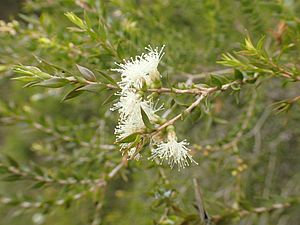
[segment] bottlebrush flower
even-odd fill
[[[111,69],[121,73],[121,81],[118,83],[121,89],[121,90],[118,94],[120,97],[119,101],[112,106],[111,111],[117,110],[120,114],[119,122],[115,130],[115,134],[117,135],[117,141],[122,139],[134,133],[141,133],[145,131],[146,127],[143,120],[141,109],[143,110],[151,122],[155,122],[158,117],[155,113],[160,110],[161,110],[162,106],[159,107],[150,100],[143,99],[142,95],[137,92],[137,89],[142,87],[144,81],[148,85],[160,80],[160,75],[157,69],[159,62],[164,54],[163,50],[164,46],[159,50],[159,48],[153,49],[150,45],[146,49],[148,52],[126,61],[125,59],[123,64],[116,64],[121,68]],[[129,143],[120,143],[121,151],[130,148],[131,144]],[[128,156],[131,157],[135,155],[136,148],[134,147],[128,150]]]
[[[162,109],[162,106],[157,106],[157,104],[155,104],[150,100],[143,100],[141,95],[140,95],[133,90],[129,90],[120,94],[120,98],[118,102],[114,104],[112,108],[110,109],[113,111],[117,110],[119,111],[121,120],[122,118],[124,119],[130,115],[139,116],[136,114],[141,114],[140,110],[141,106],[149,118],[150,120],[154,121],[156,116],[155,115],[156,112]]]
[[[115,133],[117,136],[117,140],[120,140],[134,133],[141,132],[143,132],[145,129],[146,128],[141,117],[138,113],[135,113],[130,115],[126,118],[120,118],[119,123],[116,127],[115,132]]]
[[[120,101],[116,103],[112,109],[115,110],[119,110],[120,116],[119,123],[116,128],[115,133],[117,136],[117,141],[128,136],[133,133],[139,132],[143,132],[146,128],[142,118],[141,109],[142,108],[148,117],[150,121],[155,121],[157,116],[154,114],[158,111],[163,107],[157,107],[153,102],[149,100],[147,101],[142,99],[142,97],[135,93],[125,92],[128,94],[120,97]]]
[[[143,80],[145,81],[147,85],[150,85],[155,79],[159,78],[159,73],[157,69],[159,63],[164,54],[163,50],[164,46],[160,49],[157,47],[153,49],[151,46],[145,48],[148,52],[127,60],[123,59],[124,63],[115,64],[120,67],[111,70],[121,73],[121,81],[118,83],[122,90],[126,90],[131,87],[137,88],[141,88]]]
[[[141,96],[138,94],[133,90],[129,90],[120,94],[120,98],[118,102],[114,104],[112,108],[110,109],[113,111],[118,110],[121,118],[127,117],[128,115],[132,114],[135,109],[139,106],[141,105],[142,99],[141,101]]]
[[[178,170],[182,169],[189,165],[189,161],[194,163],[197,164],[192,158],[192,157],[189,153],[190,150],[187,147],[188,143],[184,140],[180,142],[177,142],[176,137],[172,136],[174,137],[169,138],[168,142],[161,142],[161,143],[157,145],[157,147],[152,150],[152,156],[149,158],[153,160],[155,159],[159,159],[161,163],[165,160],[167,161],[171,168],[172,168],[176,165],[178,166]]]

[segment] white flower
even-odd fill
[[[141,132],[142,132],[145,130],[145,126],[141,117],[139,114],[135,113],[128,116],[128,117],[124,119],[120,118],[119,123],[116,128],[115,131],[116,136],[117,134],[117,140],[120,140],[134,133]]]
[[[141,157],[141,154],[140,153],[136,153],[136,147],[131,148],[128,152],[128,156],[129,158],[133,158],[133,159],[138,161]]]
[[[168,142],[162,142],[156,146],[158,147],[152,150],[152,156],[149,158],[153,160],[158,158],[161,162],[161,163],[165,160],[167,161],[171,168],[173,168],[175,164],[176,165],[178,166],[178,170],[182,169],[189,165],[189,161],[194,163],[197,164],[192,158],[192,157],[189,153],[190,150],[186,147],[189,144],[184,140],[178,143],[175,137],[173,137],[168,140]]]
[[[146,127],[142,119],[141,108],[146,114],[151,122],[155,122],[158,116],[154,114],[163,107],[159,107],[150,100],[143,100],[143,97],[138,93],[136,89],[141,88],[144,81],[148,85],[160,78],[160,75],[157,69],[159,63],[164,53],[163,54],[164,45],[159,51],[158,47],[154,49],[150,46],[146,48],[148,52],[139,56],[136,56],[135,59],[125,60],[123,64],[116,64],[121,68],[111,69],[121,73],[121,80],[118,84],[122,90],[116,95],[120,95],[119,101],[112,106],[111,110],[113,111],[117,110],[120,114],[119,122],[115,130],[115,134],[117,135],[117,141],[122,139],[132,134],[145,131]],[[120,143],[121,151],[130,148],[131,143]],[[128,153],[130,157],[134,156],[136,150],[135,148],[131,148]]]
[[[119,101],[113,105],[114,106],[110,109],[113,111],[118,110],[121,118],[127,117],[128,115],[132,114],[132,113],[135,109],[141,105],[141,96],[133,91],[134,90],[129,90],[120,94],[121,95]]]
[[[119,113],[121,118],[125,118],[130,115],[132,114],[136,116],[138,115],[136,114],[140,114],[140,108],[144,108],[143,109],[149,118],[150,120],[154,121],[155,119],[155,113],[163,108],[161,107],[163,106],[157,106],[159,105],[153,103],[153,101],[149,100],[143,100],[141,96],[133,91],[134,90],[130,90],[122,93],[118,102],[114,104],[112,108],[110,109],[113,111],[118,110]]]
[[[143,132],[146,128],[143,121],[141,113],[141,108],[142,108],[148,117],[150,121],[155,121],[156,117],[155,113],[160,110],[161,110],[162,107],[160,107],[156,108],[152,101],[146,101],[141,99],[141,97],[139,98],[134,98],[134,103],[130,103],[130,108],[127,103],[131,101],[124,101],[124,102],[120,100],[120,101],[117,106],[115,104],[115,107],[119,106],[120,116],[119,123],[116,128],[115,130],[115,134],[117,134],[117,141],[119,138],[119,140],[128,136],[131,134],[139,132]]]
[[[121,68],[111,69],[121,73],[121,81],[118,83],[122,90],[126,90],[131,87],[140,88],[142,85],[143,79],[147,84],[147,85],[151,84],[154,79],[159,75],[157,68],[159,63],[161,59],[164,54],[163,50],[164,46],[159,50],[157,46],[154,50],[151,46],[145,48],[149,53],[144,53],[129,60],[123,59],[124,63],[119,63],[121,64],[115,63]]]

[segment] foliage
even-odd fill
[[[300,5],[297,1],[229,1],[158,0],[124,1],[80,0],[76,1],[58,0],[53,1],[29,0],[24,2],[22,13],[10,22],[0,21],[1,58],[0,63],[0,125],[1,156],[0,161],[0,208],[1,224],[145,224],[296,224],[299,220],[300,199],[299,110],[299,91],[300,71],[299,65]],[[120,97],[120,75],[111,69],[123,60],[140,54],[149,43],[152,47],[165,45],[165,54],[159,63],[160,81],[152,86],[143,81],[138,93],[144,98],[158,100],[165,108],[157,113],[159,118],[154,123],[144,108],[140,108],[142,120],[146,128],[116,141],[114,129],[118,121],[118,115],[110,110]],[[158,140],[175,130],[179,140],[187,139],[190,144],[190,153],[197,164],[192,164],[183,170],[170,169],[167,164],[151,160],[152,137],[157,134]],[[138,150],[133,156],[128,157],[128,150],[134,147]],[[118,147],[124,143],[129,148],[121,153]]]

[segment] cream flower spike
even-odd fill
[[[120,98],[118,102],[114,104],[112,108],[110,109],[113,111],[118,110],[121,118],[124,118],[131,114],[133,112],[137,105],[140,105],[142,100],[141,101],[141,96],[138,94],[133,90],[128,90],[120,95]]]
[[[115,134],[117,135],[117,140],[119,140],[137,132],[143,132],[146,128],[143,121],[141,113],[141,107],[147,115],[150,121],[155,121],[156,117],[155,113],[161,109],[161,107],[157,108],[155,104],[151,101],[146,101],[139,97],[130,94],[126,97],[131,99],[122,99],[117,103],[115,104],[114,109],[119,109],[120,115],[119,122],[115,130]]]
[[[125,92],[121,94],[119,101],[113,105],[114,106],[110,109],[113,111],[118,110],[121,120],[125,120],[129,115],[134,115],[132,116],[136,118],[140,116],[137,114],[141,114],[140,109],[140,108],[144,108],[143,109],[151,121],[154,121],[156,118],[155,113],[159,111],[164,107],[162,105],[158,107],[158,104],[154,104],[152,100],[143,100],[141,96],[133,90],[131,90]]]
[[[163,45],[161,49],[157,47],[153,49],[150,45],[145,48],[148,52],[135,57],[128,60],[123,60],[124,63],[115,63],[119,68],[112,69],[112,71],[116,71],[121,73],[121,81],[118,83],[122,90],[126,90],[131,87],[140,88],[142,85],[143,80],[145,80],[147,85],[150,85],[157,76],[159,73],[157,69],[159,63],[164,54],[163,50],[165,46]]]
[[[178,170],[184,169],[187,166],[189,166],[189,162],[193,163],[198,164],[197,162],[193,160],[192,156],[189,153],[190,150],[186,147],[190,144],[184,140],[180,142],[176,141],[176,136],[172,135],[173,136],[168,138],[168,142],[162,142],[156,146],[158,147],[152,150],[152,156],[148,159],[155,160],[153,159],[158,159],[161,163],[165,160],[167,161],[171,168],[172,168],[176,165],[178,166]]]

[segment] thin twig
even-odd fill
[[[182,117],[182,115],[191,113],[192,110],[199,105],[201,101],[207,97],[207,96],[220,90],[224,91],[224,90],[228,89],[231,85],[238,83],[238,81],[236,81],[226,84],[219,88],[217,87],[207,88],[204,92],[203,88],[201,91],[201,95],[187,108],[182,112],[171,119],[167,121],[163,124],[153,131],[151,135],[155,135],[156,134],[165,128],[173,124]]]
[[[210,220],[206,211],[204,207],[204,204],[200,187],[196,178],[194,178],[193,181],[195,194],[195,198],[198,212],[201,222],[206,225],[210,224]]]

